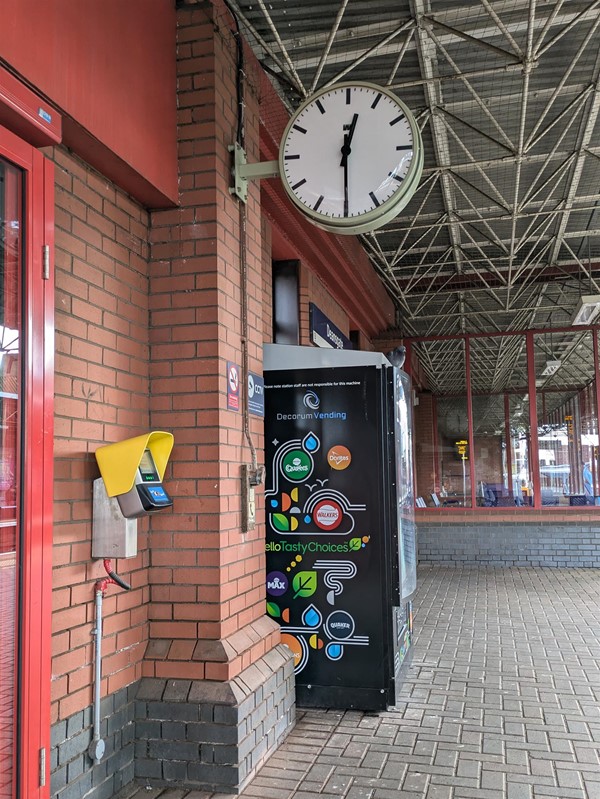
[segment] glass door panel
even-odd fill
[[[23,247],[22,190],[23,174],[19,169],[0,159],[0,799],[11,799],[14,795],[17,716],[17,654],[19,613],[19,527],[17,510],[19,491],[18,481],[19,467],[19,417],[21,386],[21,371],[19,347],[21,320],[20,284]]]

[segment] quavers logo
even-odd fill
[[[327,454],[327,458],[330,468],[337,470],[344,470],[350,465],[352,458],[350,450],[346,447],[342,445],[337,445],[330,448]]]
[[[283,472],[289,480],[298,482],[302,481],[309,476],[312,469],[312,461],[308,454],[301,450],[293,450],[283,457],[282,468]]]

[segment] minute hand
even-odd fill
[[[344,206],[343,211],[346,218],[349,214],[349,198],[348,175],[348,158],[351,152],[351,144],[359,114],[355,113],[349,128],[348,133],[344,135],[343,144],[341,149],[342,157],[340,165],[343,169],[344,185]]]

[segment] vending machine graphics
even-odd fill
[[[346,708],[380,709],[394,705],[397,678],[410,647],[412,629],[411,598],[416,585],[410,430],[408,378],[379,354],[274,345],[265,346],[266,517],[267,613],[282,626],[282,640],[294,653],[297,698],[300,705]]]

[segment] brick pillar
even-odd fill
[[[227,409],[227,361],[242,365],[242,246],[246,252],[249,370],[262,373],[263,307],[271,299],[263,296],[263,253],[259,185],[251,186],[243,236],[238,201],[230,197],[230,145],[235,140],[237,119],[235,43],[230,29],[231,17],[211,3],[190,1],[178,8],[178,76],[180,208],[153,213],[150,291],[151,325],[151,427],[171,431],[175,439],[170,471],[164,479],[174,499],[174,512],[153,517],[150,541],[150,636],[138,698],[139,702],[137,776],[157,785],[167,782],[196,787],[240,790],[293,724],[293,676],[289,650],[279,643],[279,627],[265,614],[264,512],[259,511],[256,529],[244,535],[241,530],[241,466],[252,462],[241,411]],[[258,104],[251,75],[246,78],[246,141],[249,160],[258,160]],[[250,416],[250,432],[259,461],[263,464],[263,419]]]

